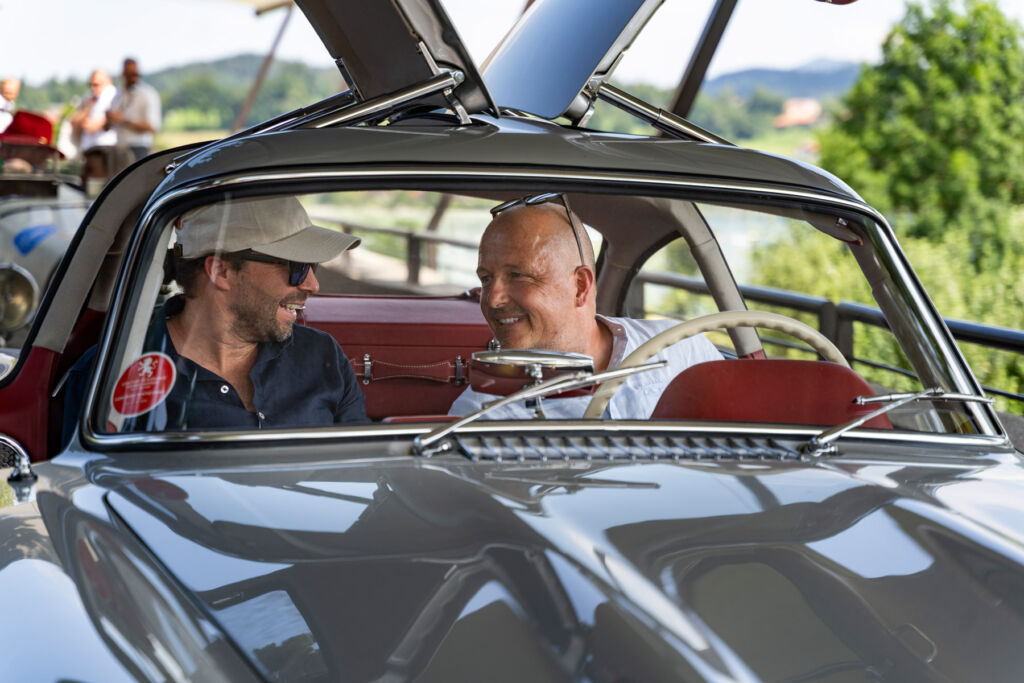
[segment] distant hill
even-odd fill
[[[857,79],[861,67],[860,63],[846,62],[829,62],[789,70],[775,69],[749,69],[722,75],[706,82],[701,92],[708,94],[716,94],[729,90],[738,95],[748,97],[759,88],[779,95],[785,98],[804,97],[819,99],[831,99],[840,97],[845,94]]]
[[[248,89],[254,81],[264,57],[256,54],[242,54],[207,62],[196,62],[174,67],[170,67],[147,75],[146,79],[160,92],[171,92],[194,79],[210,78],[220,86],[232,89]],[[316,81],[326,81],[336,90],[341,81],[338,70],[331,66],[318,68],[296,61],[275,59],[267,77],[273,79],[288,71],[301,73],[306,77]]]
[[[837,98],[847,91],[858,76],[860,65],[853,63],[820,62],[800,69],[751,69],[723,75],[708,81],[702,89],[691,118],[724,136],[733,139],[744,139],[757,135],[759,130],[770,127],[771,118],[782,111],[782,100],[794,97],[811,97],[822,100]],[[243,54],[207,62],[196,62],[143,74],[157,90],[164,102],[164,131],[225,130],[230,128],[252,85],[263,59],[262,55]],[[245,124],[251,125],[297,107],[312,103],[339,91],[344,86],[339,72],[332,66],[314,67],[298,61],[275,60]],[[25,108],[38,110],[57,109],[82,96],[87,90],[85,82],[69,79],[64,81],[53,80],[40,86],[24,85],[19,103]],[[609,112],[596,117],[592,125],[603,129],[631,132],[637,123],[634,118],[612,108]],[[658,106],[666,106],[671,98],[672,90],[641,84],[623,84],[627,90]],[[734,97],[739,96],[744,102],[739,106]]]

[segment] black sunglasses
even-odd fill
[[[315,274],[319,265],[318,263],[309,263],[299,262],[281,259],[249,250],[240,253],[240,257],[244,260],[281,265],[286,265],[289,270],[289,277],[288,282],[290,286],[297,287],[301,285],[306,279],[311,269]]]
[[[580,265],[586,266],[580,236],[580,229],[575,216],[571,209],[567,198],[564,193],[555,192],[527,196],[507,201],[500,204],[490,209],[490,214],[495,217],[502,212],[520,205],[527,206],[537,205],[555,201],[560,201],[565,208],[576,243],[580,259]]]

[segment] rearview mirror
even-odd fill
[[[594,371],[593,359],[589,356],[574,353],[518,349],[483,351],[473,353],[470,365],[470,384],[473,389],[480,392],[504,396],[518,391],[526,386],[570,372],[583,371],[590,373]],[[580,395],[593,392],[591,387],[566,395]]]

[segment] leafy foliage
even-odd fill
[[[913,265],[942,315],[1020,329],[1024,328],[1024,169],[1024,52],[1021,27],[1003,16],[993,2],[965,0],[963,13],[958,13],[950,0],[934,0],[929,8],[914,3],[884,43],[882,64],[866,68],[844,101],[845,111],[820,137],[821,165],[836,173],[890,218]],[[817,284],[798,281],[799,273],[786,266],[796,258],[794,244],[778,243],[762,253],[759,271],[768,285],[827,296],[836,301],[852,298],[846,292],[863,278],[853,269],[834,272]],[[982,384],[1024,394],[1024,360],[1020,355],[960,345]],[[899,365],[890,342],[871,333],[857,330],[856,355]],[[1024,412],[1024,405],[1002,405],[1015,412]]]
[[[902,22],[894,28],[883,45],[883,63],[865,70],[844,101],[846,110],[835,126],[821,135],[821,165],[845,179],[871,203],[896,220],[908,235],[939,238],[950,230],[966,230],[975,237],[971,244],[1000,239],[1007,227],[1007,206],[1024,202],[1024,107],[1024,56],[1019,25],[1007,19],[992,2],[965,0],[966,13],[958,14],[950,0],[935,0],[930,11],[920,4],[910,4]],[[972,248],[969,260],[977,266],[980,255]]]

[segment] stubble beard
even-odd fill
[[[234,317],[231,330],[238,338],[251,343],[274,342],[284,342],[292,335],[292,323],[282,323],[277,320],[277,311],[280,306],[280,301],[267,299],[262,301],[250,296],[231,303],[230,310]]]

